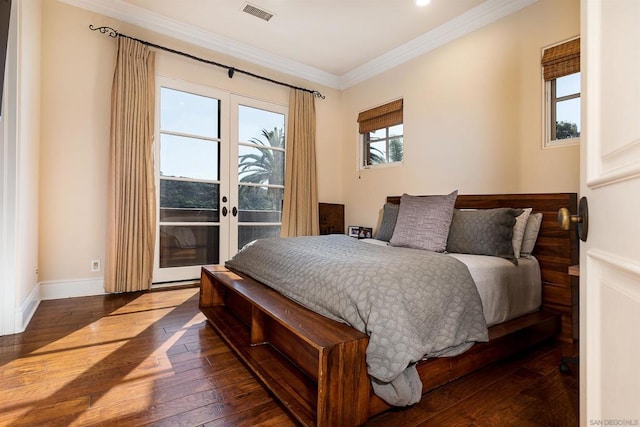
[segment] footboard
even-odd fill
[[[221,266],[202,267],[200,298],[200,308],[215,329],[257,377],[277,398],[301,424],[324,426],[360,425],[367,420],[369,413],[370,385],[366,367],[365,354],[368,341],[366,335],[344,324],[330,320],[303,307],[249,278],[242,277]]]

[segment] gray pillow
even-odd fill
[[[539,232],[541,226],[543,215],[542,213],[534,213],[529,216],[525,230],[521,249],[521,253],[520,253],[522,257],[529,257],[534,249],[535,245]]]
[[[460,253],[495,256],[509,259],[517,265],[517,260],[515,256],[512,242],[513,234],[513,227],[516,222],[516,217],[522,213],[523,209],[501,208],[469,211],[455,210],[453,215],[447,243],[447,251],[453,253]]]
[[[397,221],[390,243],[391,246],[399,246],[441,252],[445,251],[450,226],[457,194],[457,190],[447,195],[421,196],[411,196],[404,193],[401,197]]]
[[[399,204],[385,203],[383,210],[383,214],[381,223],[377,233],[375,237],[378,240],[389,242],[393,234],[395,227],[398,215],[399,209]]]

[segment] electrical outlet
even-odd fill
[[[100,260],[92,260],[91,263],[91,272],[100,272],[101,268],[101,265]]]

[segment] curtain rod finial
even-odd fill
[[[100,31],[101,34],[106,34],[110,37],[114,38],[118,36],[118,32],[114,29],[110,27],[106,26],[99,27],[95,27],[91,24],[90,23],[89,27],[91,31]]]
[[[315,90],[311,93],[317,98],[324,99],[325,99],[325,96],[320,93],[319,91]]]

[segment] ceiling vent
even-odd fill
[[[268,21],[274,16],[272,13],[268,12],[265,10],[257,7],[248,3],[246,3],[242,10],[242,11],[266,21]]]

